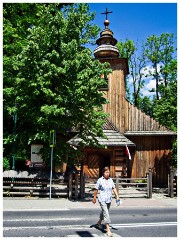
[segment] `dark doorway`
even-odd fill
[[[101,155],[99,159],[99,177],[103,176],[102,175],[102,171],[104,167],[108,166],[110,169],[110,158],[111,158],[110,154],[105,154],[107,155]]]

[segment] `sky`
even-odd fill
[[[142,42],[145,41],[148,36],[154,35],[159,36],[163,33],[173,33],[175,38],[175,46],[177,46],[176,37],[177,39],[177,3],[155,3],[123,3],[119,2],[111,3],[103,2],[105,3],[89,3],[91,11],[96,13],[95,20],[94,18],[93,23],[98,25],[103,31],[104,25],[105,15],[100,13],[105,12],[106,8],[113,13],[107,15],[110,22],[109,28],[113,31],[115,37],[119,42],[120,40],[124,41],[127,39],[133,40],[141,45]],[[152,78],[148,78],[142,92],[144,96],[151,96],[154,94],[149,92],[155,86],[155,82]],[[92,52],[98,46],[92,46],[91,48]],[[131,78],[130,81],[131,84]]]
[[[122,3],[89,3],[90,7],[90,11],[96,12],[96,16],[93,22],[99,26],[102,30],[104,27],[104,23],[105,15],[100,13],[104,12],[107,8],[114,13],[108,14],[108,18],[110,22],[109,28],[114,32],[114,37],[118,40],[123,39],[125,40],[126,38],[134,40],[146,40],[147,36],[155,34],[155,35],[159,35],[166,32],[173,33],[177,36],[177,3]]]

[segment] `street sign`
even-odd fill
[[[50,133],[50,147],[54,147],[55,143],[55,130],[51,130]]]

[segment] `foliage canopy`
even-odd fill
[[[4,132],[6,144],[13,144],[15,140],[18,144],[18,148],[23,148],[24,143],[28,144],[40,141],[44,143],[45,147],[45,151],[49,152],[49,131],[54,128],[57,132],[57,147],[56,151],[57,160],[64,160],[68,150],[68,146],[65,142],[68,137],[69,130],[74,129],[79,132],[81,138],[90,144],[96,144],[95,136],[103,136],[102,126],[107,116],[102,109],[102,105],[107,102],[99,88],[106,83],[102,76],[107,74],[111,71],[108,67],[107,63],[103,64],[96,60],[92,60],[91,51],[85,47],[85,44],[92,42],[99,32],[99,28],[91,23],[95,15],[89,12],[89,8],[87,4],[33,4],[36,9],[36,14],[29,17],[27,22],[29,24],[24,35],[19,32],[17,34],[20,39],[20,47],[18,51],[16,47],[16,41],[12,45],[12,51],[5,53],[4,64],[4,103],[5,118],[12,118],[17,113],[17,123],[16,134],[13,134],[13,128],[5,127],[7,131]],[[13,24],[13,19],[9,20],[8,16],[5,14],[4,46],[7,50],[9,46],[7,38],[12,34]],[[16,7],[12,3],[14,12],[18,12],[19,7],[23,12],[29,4],[16,5]],[[9,71],[7,61],[11,61],[11,71]],[[5,13],[9,5],[7,4],[4,9]],[[17,21],[17,26],[22,24]]]

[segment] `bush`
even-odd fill
[[[140,179],[138,180],[134,180],[135,183],[147,183],[147,180],[145,179],[141,179],[143,180]]]
[[[3,157],[3,171],[5,171],[10,169],[10,165],[9,160],[5,157]]]

